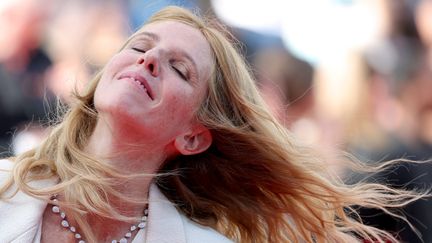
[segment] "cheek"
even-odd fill
[[[103,112],[107,112],[113,109],[113,105],[112,102],[108,102],[112,99],[107,98],[109,97],[112,96],[109,91],[109,89],[106,89],[103,84],[103,82],[100,82],[95,91],[94,98],[94,104],[95,108],[99,113]]]
[[[169,120],[178,122],[178,124],[189,124],[195,116],[201,105],[204,101],[206,93],[207,86],[199,86],[193,87],[187,86],[180,89],[176,89],[170,97],[167,108],[169,116]]]
[[[181,127],[185,127],[189,125],[194,116],[199,104],[198,103],[194,96],[190,95],[182,95],[178,93],[176,95],[171,97],[168,103],[167,101],[167,106],[165,111],[166,117],[162,123],[167,123],[160,126],[168,127],[169,125],[180,128]]]
[[[189,120],[192,116],[194,112],[193,105],[193,104],[186,99],[178,97],[176,97],[172,100],[175,101],[172,103],[177,104],[170,107],[172,116],[174,116],[170,118],[172,119]]]
[[[118,53],[111,58],[105,67],[105,71],[103,76],[110,78],[115,75],[126,67],[134,63],[134,57],[133,57],[129,54],[124,51]]]
[[[111,87],[113,80],[117,74],[123,70],[128,66],[129,66],[132,60],[126,53],[120,52],[112,57],[105,67],[102,75],[98,85],[95,92],[95,105],[97,109],[99,104],[101,105],[109,101],[108,97],[112,97],[116,95],[115,90]]]

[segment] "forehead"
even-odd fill
[[[147,37],[154,35],[154,41],[171,51],[177,52],[182,52],[190,56],[193,60],[197,67],[197,70],[201,79],[207,79],[209,76],[211,68],[213,64],[213,59],[210,46],[207,40],[199,30],[191,26],[181,23],[173,21],[162,21],[160,22],[151,23],[142,27],[138,32],[136,36],[141,36],[145,32]]]

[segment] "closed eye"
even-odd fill
[[[172,67],[177,74],[183,79],[187,81],[188,81],[188,79],[186,75],[187,74],[185,74],[175,67],[173,65]]]
[[[134,47],[131,48],[131,49],[138,52],[145,53],[146,51],[146,50]]]

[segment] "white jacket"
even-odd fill
[[[148,221],[145,238],[145,243],[229,243],[233,242],[211,228],[199,225],[191,221],[177,210],[174,206],[159,190],[156,185],[152,185],[149,194],[149,206]],[[32,197],[22,192],[18,192],[11,200],[5,201],[0,200],[0,243],[34,243],[40,241],[40,229],[42,222],[42,216],[44,211],[47,206],[46,202]],[[6,171],[12,168],[12,162],[5,160],[0,160],[0,185],[4,182],[10,174]],[[40,188],[46,187],[54,184],[55,180],[46,180],[42,181],[36,181],[31,183],[32,186]]]

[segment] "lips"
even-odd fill
[[[139,85],[143,91],[145,91],[152,101],[153,99],[154,101],[154,95],[152,90],[146,79],[143,76],[136,72],[126,72],[122,74],[121,74],[119,78],[119,79],[123,79],[127,78],[131,79]]]

